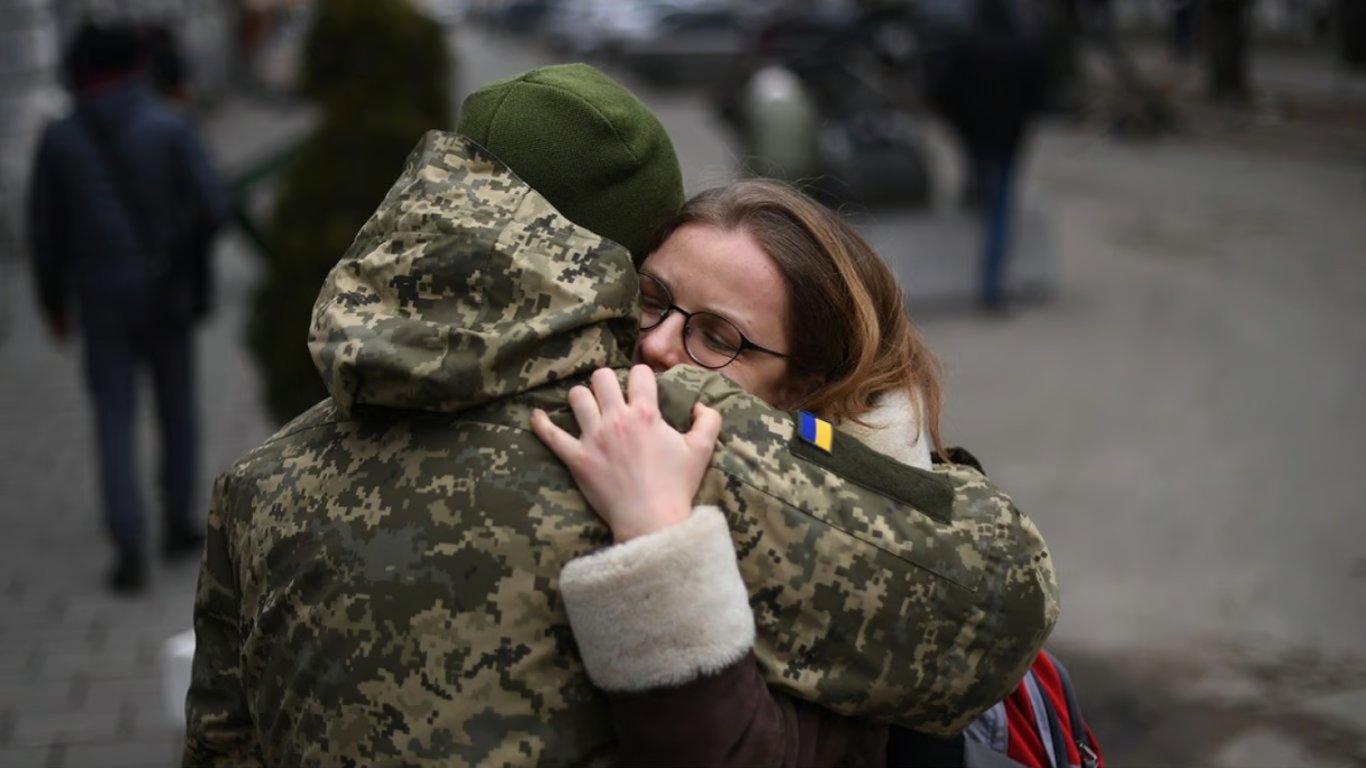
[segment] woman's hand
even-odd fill
[[[545,412],[537,408],[530,421],[533,432],[566,464],[584,496],[612,530],[618,543],[685,521],[691,514],[692,503],[708,465],[722,422],[719,412],[699,403],[694,406],[692,429],[686,434],[676,431],[659,415],[656,378],[648,366],[636,365],[630,370],[627,388],[628,401],[623,395],[614,371],[605,368],[595,371],[591,378],[592,391],[579,385],[570,390],[568,400],[582,432],[578,439],[553,424]]]

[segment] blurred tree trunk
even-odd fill
[[[1338,31],[1340,51],[1343,62],[1352,67],[1366,69],[1366,4],[1358,0],[1338,0],[1336,7],[1336,20]]]
[[[1249,44],[1249,0],[1205,0],[1205,38],[1208,92],[1212,99],[1223,101],[1244,101],[1249,94],[1247,71]]]

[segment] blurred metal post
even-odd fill
[[[1250,0],[1205,0],[1203,11],[1204,36],[1208,95],[1215,100],[1240,101],[1249,96],[1248,61],[1250,38]]]

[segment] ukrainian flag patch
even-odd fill
[[[798,425],[798,433],[801,439],[828,453],[832,452],[833,428],[830,422],[821,419],[806,411],[799,411],[797,415]]]

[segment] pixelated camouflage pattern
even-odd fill
[[[757,654],[770,684],[844,714],[869,716],[932,733],[953,734],[1014,688],[1057,620],[1059,607],[1053,565],[1041,533],[986,476],[971,467],[935,465],[934,474],[949,481],[955,497],[952,518],[943,522],[868,489],[855,477],[842,477],[791,455],[798,429],[794,417],[774,411],[720,377],[692,368],[676,368],[661,378],[662,402],[667,402],[671,421],[684,425],[693,400],[699,399],[722,413],[726,425],[699,497],[722,499],[757,622]]]
[[[586,678],[556,585],[565,562],[610,543],[610,533],[586,504],[563,467],[528,429],[533,407],[568,425],[567,390],[599,366],[623,367],[632,340],[635,284],[627,252],[572,225],[478,147],[455,135],[432,133],[420,144],[399,181],[328,279],[317,306],[310,345],[332,395],[237,462],[215,485],[195,612],[197,647],[187,711],[186,766],[397,766],[613,764],[614,741],[608,704]],[[720,409],[727,424],[698,501],[720,505],[730,521],[758,622],[758,654],[771,683],[835,709],[941,733],[956,731],[1012,688],[1057,619],[1057,598],[1051,562],[1039,533],[984,476],[968,468],[944,469],[957,494],[953,521],[944,524],[790,454],[794,422],[715,374],[682,367],[661,376],[661,408],[680,426],[698,398]]]
[[[432,131],[408,160],[404,172],[326,281],[316,307],[309,348],[334,400],[345,409],[359,403],[451,413],[606,365],[628,365],[637,327],[637,280],[629,255],[619,246],[571,223],[479,146],[460,136]]]

